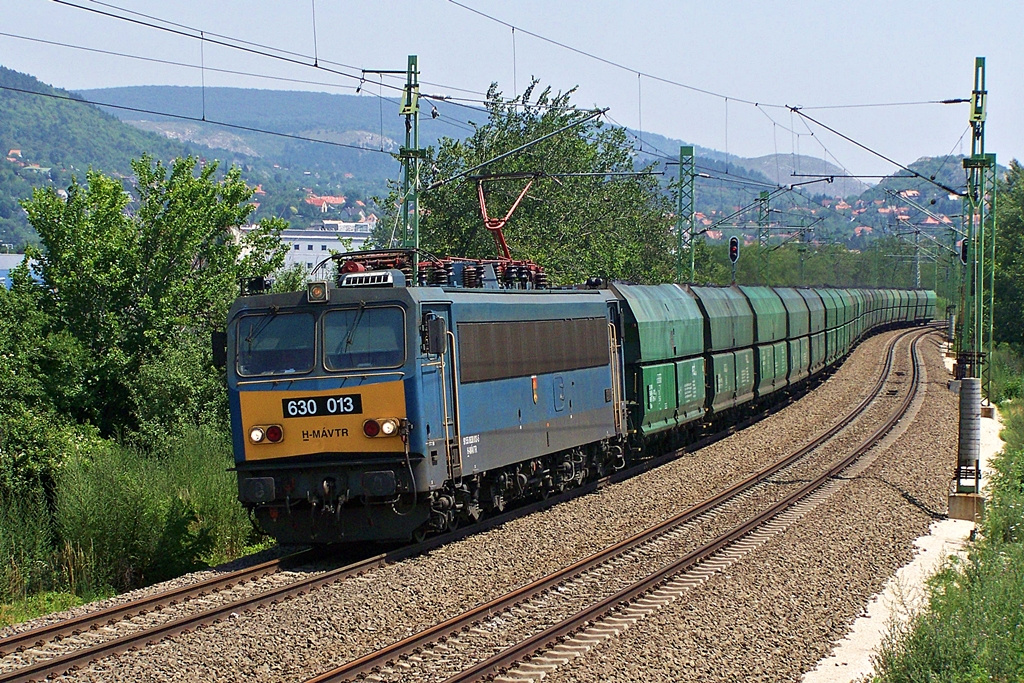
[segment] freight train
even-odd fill
[[[242,296],[229,311],[226,364],[239,498],[265,531],[283,543],[310,544],[409,540],[471,522],[521,500],[561,492],[688,441],[706,429],[720,427],[785,396],[836,366],[862,337],[882,327],[925,323],[935,316],[936,294],[920,290],[628,284],[595,280],[577,288],[548,288],[541,268],[517,261],[425,261],[412,270],[413,252],[343,254],[336,282],[312,282],[301,292]]]

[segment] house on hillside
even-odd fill
[[[329,208],[339,208],[345,205],[346,201],[346,197],[342,196],[319,196],[311,193],[303,200],[308,204],[320,208],[321,212],[326,213]]]

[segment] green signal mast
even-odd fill
[[[972,94],[970,121],[972,132],[971,156],[962,161],[967,174],[967,190],[963,199],[963,219],[966,259],[961,298],[961,331],[957,347],[958,370],[960,378],[981,378],[986,392],[991,379],[990,364],[986,362],[986,349],[990,354],[992,347],[992,313],[994,272],[995,222],[994,218],[996,185],[995,175],[996,155],[984,152],[984,125],[986,117],[985,58],[977,57],[975,65],[975,87]]]
[[[757,199],[758,213],[757,223],[758,229],[758,274],[760,285],[770,286],[770,210],[769,203],[772,195],[767,191],[761,191]]]
[[[419,105],[418,60],[416,55],[409,55],[408,60],[407,73],[407,82],[404,89],[400,109],[400,115],[405,117],[405,127],[406,131],[405,144],[400,150],[403,171],[402,202],[401,211],[403,231],[403,247],[413,250],[412,269],[413,282],[418,282],[419,240],[419,218],[420,162],[425,156],[424,151],[419,146]]]
[[[977,497],[980,481],[979,459],[980,449],[980,423],[982,396],[990,396],[993,323],[995,249],[996,156],[984,151],[984,127],[986,116],[987,94],[985,87],[985,58],[977,57],[975,64],[970,116],[972,135],[971,156],[962,160],[967,176],[966,192],[963,198],[963,276],[961,281],[960,330],[956,341],[957,363],[957,377],[960,381],[960,405],[958,463],[953,491],[950,497],[950,517],[975,519],[981,503]]]
[[[418,59],[416,55],[409,55],[406,71],[364,69],[362,74],[381,74],[406,75],[407,79],[401,99],[399,115],[405,117],[405,144],[399,149],[399,156],[402,166],[402,192],[399,216],[401,223],[400,241],[402,248],[412,250],[412,282],[418,282],[419,240],[419,218],[420,168],[421,162],[426,156],[425,150],[419,148],[419,82]]]
[[[676,279],[681,285],[684,281],[684,252],[688,252],[689,258],[689,282],[693,282],[695,278],[695,256],[694,252],[695,226],[695,163],[693,146],[680,146],[679,173],[679,190],[677,198],[677,270]]]

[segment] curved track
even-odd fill
[[[0,640],[0,665],[9,654],[36,650],[47,643],[57,643],[89,631],[115,629],[109,639],[54,656],[38,651],[27,665],[0,673],[0,683],[36,680],[63,673],[107,656],[147,645],[257,607],[278,602],[317,588],[361,574],[375,567],[416,556],[473,533],[488,529],[635,475],[640,471],[655,467],[725,436],[718,433],[689,446],[590,484],[483,521],[473,526],[430,539],[425,542],[369,557],[279,586],[260,590],[257,584],[264,578],[313,558],[312,553],[300,553],[264,563],[81,616],[74,619],[22,632]],[[606,553],[621,555],[706,514],[730,500],[742,500],[743,494],[798,461],[813,450],[818,442],[831,438],[863,413],[882,392],[893,361],[893,352],[898,340],[907,336],[912,330],[890,341],[886,363],[870,395],[852,412],[812,443],[694,508],[610,549]],[[118,624],[136,615],[143,615],[194,601],[198,606],[191,613],[178,617],[169,616],[159,624],[129,633],[116,634]],[[240,598],[211,608],[204,607],[195,599],[248,583],[252,584]],[[359,671],[367,671],[392,658],[422,647],[424,640],[407,647],[398,642],[391,650],[379,652],[373,665],[359,667]],[[544,580],[552,585],[564,581],[564,577],[608,561],[594,556]],[[489,602],[477,610],[481,614],[501,608]],[[437,627],[438,632],[452,631],[447,622]],[[346,678],[350,675],[331,672],[329,679]],[[548,589],[531,584],[538,592]]]
[[[917,343],[928,331],[912,330],[891,340],[884,369],[869,396],[856,409],[810,443],[745,480],[664,522],[576,563],[428,629],[309,680],[317,682],[351,680],[368,674],[379,680],[424,678],[464,681],[480,680],[500,673],[542,651],[550,651],[571,634],[583,641],[601,636],[580,634],[583,628],[614,630],[622,627],[616,620],[629,622],[657,609],[660,601],[674,599],[672,584],[681,581],[692,585],[720,568],[719,558],[745,553],[788,525],[781,518],[869,451],[906,413],[917,394],[920,374]],[[912,376],[902,403],[861,444],[766,509],[693,551],[679,553],[680,540],[727,505],[744,506],[749,493],[818,449],[867,412],[879,397],[893,395],[899,389],[885,389],[889,381],[900,385],[902,373],[891,373],[898,342],[911,336]],[[531,630],[535,633],[506,648],[510,632]],[[618,589],[617,574],[640,574]],[[522,675],[534,677],[545,665],[525,666]],[[567,658],[564,653],[556,654],[555,661]],[[573,602],[587,603],[575,609]]]

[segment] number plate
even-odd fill
[[[356,394],[348,395],[323,396],[282,399],[283,414],[284,418],[356,414],[362,414],[361,396]]]

